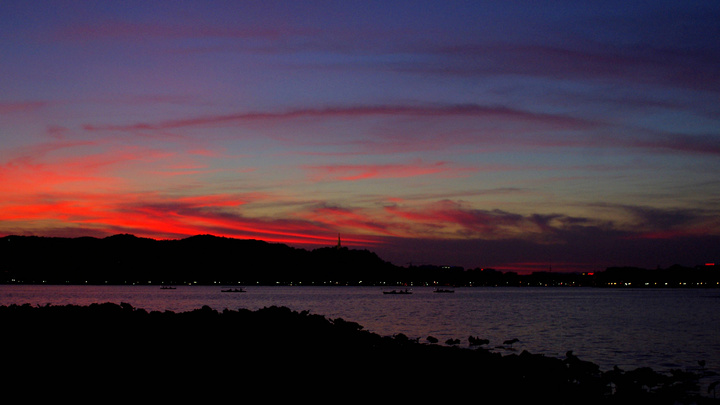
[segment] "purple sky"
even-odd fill
[[[0,13],[0,235],[105,236],[123,232],[166,240],[201,234],[268,240],[305,248],[334,245],[341,233],[345,247],[371,250],[395,264],[443,264],[516,270],[597,271],[616,264],[649,267],[720,262],[720,3],[684,1],[510,1],[506,2],[458,1],[264,1],[260,2],[2,1]]]

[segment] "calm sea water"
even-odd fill
[[[207,305],[217,310],[246,308],[252,310],[273,306],[285,306],[291,309],[357,322],[369,331],[388,336],[400,333],[424,341],[429,334],[439,339],[441,344],[450,338],[458,338],[465,347],[469,335],[490,340],[489,349],[504,353],[523,351],[562,358],[569,349],[582,359],[596,362],[604,371],[616,366],[627,370],[647,366],[661,372],[674,368],[693,369],[698,367],[697,360],[705,360],[708,369],[720,372],[720,289],[603,289],[581,288],[457,288],[453,294],[434,294],[432,288],[414,288],[412,295],[384,295],[379,287],[246,287],[246,293],[221,293],[223,287],[195,286],[179,286],[174,290],[162,290],[157,286],[83,286],[3,285],[0,289],[0,305],[20,304],[43,305],[87,304],[108,302],[125,303],[148,310],[185,312]],[[502,344],[506,339],[520,339],[511,347]]]

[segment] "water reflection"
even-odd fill
[[[413,339],[434,336],[441,342],[454,338],[466,346],[470,335],[491,341],[487,346],[496,350],[528,351],[562,358],[567,350],[608,370],[615,365],[629,369],[646,365],[661,370],[671,367],[687,367],[704,358],[709,367],[717,368],[720,361],[720,314],[717,309],[717,292],[705,290],[608,290],[584,288],[457,288],[453,294],[434,294],[431,288],[413,288],[413,295],[384,295],[381,288],[369,287],[246,287],[243,294],[221,293],[225,287],[179,286],[174,290],[161,290],[159,286],[43,286],[12,285],[0,287],[0,304],[63,305],[69,304],[86,305],[97,302],[123,302],[148,310],[185,312],[207,305],[217,310],[246,308],[252,310],[273,306],[280,306],[360,323],[368,330],[383,335],[402,333]],[[519,339],[512,347],[504,347],[503,342],[510,339]]]

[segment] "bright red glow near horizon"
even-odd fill
[[[102,0],[80,5],[0,3],[0,48],[3,52],[0,121],[0,234],[63,236],[106,236],[123,232],[151,238],[183,238],[199,234],[256,239],[299,246],[333,246],[339,232],[346,246],[377,251],[383,259],[399,264],[416,261],[522,272],[543,271],[551,261],[553,271],[590,271],[613,265],[655,266],[679,263],[693,265],[696,257],[711,257],[720,243],[717,174],[720,170],[720,109],[716,101],[720,86],[714,28],[720,6],[617,4],[610,8],[591,2],[559,2],[528,10],[517,4],[472,2],[459,6],[431,0],[422,7],[393,2],[365,4],[360,20],[348,4],[315,5],[185,2],[181,4],[123,4]],[[679,15],[688,29],[657,34],[658,17]]]

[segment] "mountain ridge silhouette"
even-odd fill
[[[7,235],[0,244],[0,267],[4,280],[21,279],[30,282],[61,283],[105,283],[109,284],[146,283],[236,283],[316,282],[321,281],[354,282],[390,276],[401,268],[381,259],[373,252],[342,247],[323,247],[310,250],[254,239],[241,239],[202,234],[180,239],[151,239],[128,234],[117,234],[101,238],[85,236],[79,238]]]

